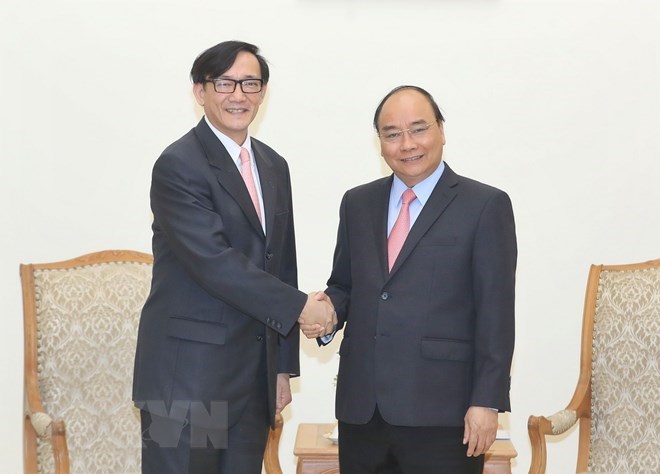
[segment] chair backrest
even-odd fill
[[[660,308],[660,259],[642,264],[598,267],[598,283],[593,318],[591,374],[591,420],[588,471],[596,473],[660,472]]]
[[[21,272],[24,299],[26,350],[26,398],[38,396],[44,409],[51,417],[64,420],[72,473],[88,474],[106,472],[139,473],[141,445],[139,415],[131,400],[132,373],[139,316],[150,288],[152,261],[151,255],[129,251],[104,251],[59,263],[22,265]],[[39,472],[54,472],[53,452],[47,440],[37,439],[37,463]],[[30,387],[38,386],[38,394],[30,394]]]

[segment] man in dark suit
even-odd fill
[[[297,320],[333,326],[332,307],[298,291],[290,177],[286,161],[268,146],[248,135],[248,128],[263,101],[269,78],[269,67],[254,45],[230,40],[204,51],[194,62],[191,72],[194,96],[206,114],[196,127],[165,149],[153,167],[151,194],[154,262],[152,288],[142,312],[135,363],[133,399],[141,411],[143,443],[142,469],[144,473],[242,473],[260,473],[268,429],[275,415],[291,401],[289,377],[299,375],[299,341]]]
[[[381,154],[395,175],[351,189],[343,197],[333,269],[326,292],[336,309],[339,321],[337,328],[343,328],[336,399],[336,415],[339,421],[339,455],[342,474],[382,473],[437,474],[482,473],[483,456],[496,437],[498,411],[509,411],[510,370],[514,341],[514,283],[517,253],[513,213],[509,197],[502,191],[458,175],[441,159],[445,142],[442,113],[429,93],[419,87],[403,86],[390,91],[375,111],[374,125],[380,138]],[[301,325],[307,337],[317,336],[321,326]]]

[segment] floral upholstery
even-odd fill
[[[139,315],[148,293],[151,279],[151,265],[146,263],[124,262],[112,262],[87,265],[64,269],[34,269],[38,347],[37,351],[39,387],[44,408],[51,417],[65,420],[72,473],[86,474],[101,473],[140,473],[140,454],[141,446],[139,414],[132,404],[131,395],[133,364]],[[54,472],[53,454],[49,441],[40,438],[37,445],[38,469],[41,474]]]
[[[588,469],[589,473],[660,473],[660,267],[640,270],[604,270],[600,276],[595,313],[592,356],[591,436]]]

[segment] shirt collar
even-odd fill
[[[424,206],[434,189],[444,171],[445,167],[444,161],[443,160],[433,173],[412,188],[420,204]],[[390,197],[396,199],[398,203],[401,199],[403,193],[408,187],[398,176],[394,175]]]
[[[213,126],[206,116],[204,116],[206,123],[221,142],[235,163],[240,166],[240,148],[246,148],[252,157],[253,155],[251,148],[251,140],[249,134],[246,137],[245,142],[241,145],[238,144],[233,140]]]

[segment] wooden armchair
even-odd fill
[[[141,442],[139,413],[131,401],[132,374],[138,324],[141,310],[150,288],[152,264],[152,256],[139,252],[113,250],[90,254],[62,262],[20,265],[23,293],[25,350],[24,389],[24,473],[139,473],[141,469]],[[265,463],[267,474],[281,474],[277,450],[282,425],[280,417],[278,428],[269,438]]]
[[[581,358],[579,379],[572,399],[565,409],[547,417],[529,416],[528,428],[532,449],[531,474],[546,473],[546,435],[559,435],[579,422],[579,440],[576,472],[605,473],[660,473],[660,259],[638,264],[608,266],[592,264],[587,285],[582,332]]]

